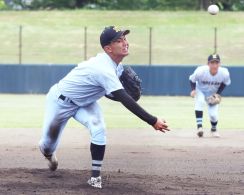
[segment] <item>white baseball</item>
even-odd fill
[[[219,11],[219,7],[216,5],[210,5],[208,8],[208,12],[213,15],[216,15]]]
[[[213,14],[211,15],[216,15],[219,11],[219,7],[216,5],[210,5],[208,8],[208,13]]]

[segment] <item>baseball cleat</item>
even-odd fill
[[[212,137],[219,138],[220,138],[220,134],[216,131],[211,131]]]
[[[95,188],[102,188],[102,181],[101,176],[97,177],[91,177],[87,182],[89,185]]]
[[[203,137],[203,129],[202,128],[198,128],[198,130],[197,134],[199,138],[202,137]]]
[[[58,165],[58,161],[55,153],[50,156],[48,156],[44,157],[48,160],[48,166],[51,171],[55,171],[57,169]]]
[[[55,171],[57,169],[58,165],[58,161],[55,153],[54,153],[50,155],[44,153],[40,145],[39,147],[41,152],[44,156],[47,161],[48,159],[48,166],[51,171]]]

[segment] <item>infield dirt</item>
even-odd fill
[[[50,172],[47,168],[46,162],[38,150],[38,143],[41,133],[41,129],[0,129],[0,194],[85,194],[132,194],[216,194],[244,194],[244,131],[236,130],[220,131],[221,138],[213,138],[209,136],[207,130],[205,137],[201,139],[197,138],[194,130],[182,130],[184,129],[173,130],[165,134],[149,129],[116,129],[108,130],[107,135],[108,142],[105,157],[102,174],[103,180],[103,189],[94,189],[88,186],[86,182],[90,175],[90,167],[91,159],[89,149],[89,135],[87,131],[83,129],[72,129],[66,128],[62,136],[60,145],[57,151],[57,155],[59,160],[59,169],[55,172]]]

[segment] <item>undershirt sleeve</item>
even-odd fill
[[[219,87],[217,91],[217,94],[221,94],[224,89],[225,89],[226,85],[222,82]]]
[[[196,82],[192,82],[190,79],[190,85],[192,90],[195,90],[196,88]]]
[[[151,125],[153,125],[157,122],[157,118],[156,117],[151,115],[146,111],[138,104],[136,102],[131,96],[129,96],[127,92],[123,89],[118,89],[120,90],[113,91],[112,94],[116,99],[116,100],[120,102],[129,110],[141,119]]]

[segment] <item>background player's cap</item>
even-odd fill
[[[208,58],[208,62],[215,61],[220,62],[220,58],[218,54],[211,54]]]
[[[103,31],[100,36],[100,41],[102,48],[107,45],[121,37],[122,35],[126,35],[129,34],[130,30],[121,30],[117,28],[114,26],[108,26],[110,27],[105,27]]]

